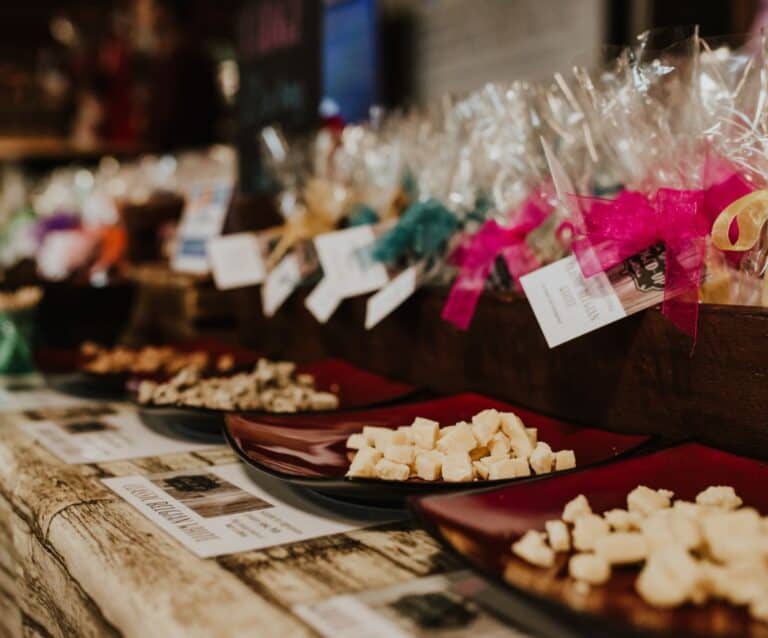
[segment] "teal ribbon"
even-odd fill
[[[419,260],[434,257],[443,252],[449,239],[460,227],[459,220],[441,203],[433,198],[429,200],[412,204],[405,211],[395,227],[379,239],[373,246],[372,257],[375,261],[386,263],[395,263],[404,258]]]
[[[373,208],[363,203],[360,203],[353,206],[347,218],[347,224],[349,227],[374,224],[379,221],[379,216]]]

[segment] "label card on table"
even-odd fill
[[[418,288],[424,264],[417,264],[404,270],[367,300],[365,323],[365,329],[371,329],[406,301]]]
[[[299,285],[302,277],[298,258],[292,253],[283,258],[267,276],[261,288],[262,309],[265,316],[272,317]]]
[[[0,387],[0,413],[21,412],[27,410],[76,406],[88,403],[92,405],[93,401],[70,396],[45,387],[16,386],[12,384],[5,384]]]
[[[606,273],[600,273],[585,279],[575,256],[567,257],[522,277],[520,281],[548,344],[552,348],[661,302],[664,297],[664,277],[665,259],[663,245],[655,245],[616,266]]]
[[[104,462],[195,451],[217,447],[208,443],[193,442],[162,435],[150,429],[142,423],[137,412],[130,408],[92,402],[71,407],[39,408],[25,410],[19,423],[20,427],[56,456],[68,464]]]
[[[305,299],[305,305],[310,311],[318,322],[325,324],[341,303],[342,298],[332,280],[324,277]]]
[[[449,574],[416,579],[385,588],[366,591],[293,606],[293,612],[325,638],[415,638],[473,636],[488,638],[527,638],[527,634],[507,625],[500,619],[480,606],[469,596],[460,593],[460,589],[479,589],[469,581],[480,581],[469,572],[455,572]]]
[[[362,225],[339,231],[322,234],[315,238],[315,245],[320,263],[323,270],[323,276],[337,288],[339,296],[343,298],[365,294],[377,290],[386,284],[388,280],[387,270],[383,264],[364,259],[360,254],[360,250],[369,246],[377,239],[372,225]]]
[[[209,273],[208,244],[210,239],[221,234],[232,193],[232,184],[227,180],[198,184],[192,187],[187,194],[187,203],[178,229],[176,250],[171,264],[175,270],[194,274],[205,274]]]
[[[177,471],[145,476],[132,476],[103,479],[105,484],[145,516],[198,556],[209,557],[264,548],[344,532],[384,521],[367,509],[329,501],[329,509],[322,507],[317,500],[309,500],[282,482],[267,478],[257,484],[248,474],[245,465],[238,463],[201,469]]]
[[[208,254],[214,282],[217,288],[221,290],[226,290],[255,285],[262,283],[266,275],[265,265],[258,236],[254,233],[238,233],[214,238],[209,241],[208,248]]]

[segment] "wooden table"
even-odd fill
[[[141,638],[273,636],[281,638],[318,635],[290,612],[293,604],[390,585],[418,577],[448,571],[458,567],[425,532],[406,523],[365,529],[268,549],[208,559],[197,558],[105,487],[99,478],[205,467],[235,462],[235,455],[225,447],[209,451],[80,466],[65,465],[26,435],[9,415],[0,415],[0,638],[136,637]]]

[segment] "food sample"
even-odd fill
[[[235,364],[234,357],[230,354],[223,354],[215,357],[204,351],[181,351],[169,346],[156,347],[151,346],[135,349],[119,346],[112,348],[104,348],[93,343],[87,342],[81,346],[80,353],[84,361],[80,368],[84,371],[99,374],[150,374],[173,375],[187,368],[203,371],[214,368],[218,372],[222,373],[231,371]]]
[[[410,426],[402,426],[396,429],[366,426],[361,433],[352,434],[347,441],[347,447],[354,456],[347,475],[351,477],[379,478],[389,480],[420,479],[426,481],[468,482],[479,480],[510,479],[574,468],[577,462],[573,450],[553,452],[548,444],[539,440],[536,428],[526,428],[517,415],[489,409],[476,414],[470,423],[463,421],[444,427],[434,420],[417,417]]]
[[[291,413],[301,411],[320,411],[336,409],[339,404],[338,397],[333,393],[316,390],[314,376],[307,374],[296,374],[294,362],[275,362],[261,358],[251,372],[222,377],[204,377],[197,367],[186,367],[165,383],[143,381],[138,388],[138,403],[159,406],[182,406],[230,411],[239,410],[254,410],[279,413]],[[358,440],[357,445],[362,448],[363,442]]]
[[[634,588],[646,603],[658,608],[672,608],[688,603],[699,605],[714,600],[747,607],[753,618],[768,622],[768,518],[764,518],[754,509],[743,506],[742,500],[731,486],[711,486],[698,494],[694,502],[675,500],[673,492],[640,485],[627,495],[627,509],[612,509],[600,515],[595,514],[585,496],[581,494],[565,505],[562,520],[550,520],[545,523],[546,533],[530,529],[511,546],[511,553],[537,567],[553,567],[555,554],[574,551],[568,562],[568,574],[582,586],[607,584],[614,567],[636,566],[640,569]]]

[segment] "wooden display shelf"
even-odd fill
[[[439,318],[447,292],[439,289],[422,290],[371,331],[364,330],[365,298],[346,300],[326,325],[319,324],[302,305],[307,291],[294,295],[272,320],[262,316],[258,294],[251,290],[239,291],[241,340],[269,352],[303,360],[330,355],[343,356],[358,365],[442,392],[470,390],[485,393],[559,418],[625,432],[651,432],[673,437],[693,436],[716,447],[768,459],[768,395],[765,388],[768,358],[768,310],[758,308],[705,305],[701,306],[698,343],[691,354],[691,340],[672,327],[657,308],[645,311],[551,350],[547,346],[525,298],[502,299],[486,294],[481,299],[470,330],[463,333]]]

